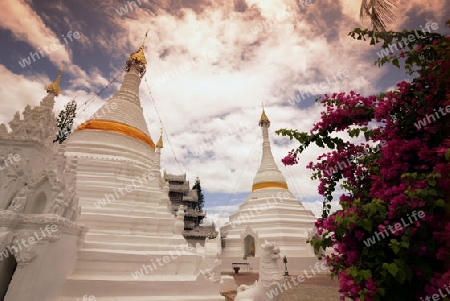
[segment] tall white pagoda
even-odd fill
[[[77,128],[61,146],[51,143],[56,133],[54,115],[52,111],[55,96],[59,95],[59,79],[38,108],[24,110],[25,122],[16,116],[12,123],[13,132],[9,134],[4,125],[0,125],[0,149],[5,157],[10,153],[19,153],[22,161],[0,176],[0,192],[5,192],[5,199],[0,199],[0,247],[13,250],[7,259],[0,261],[0,299],[7,301],[70,301],[89,300],[116,301],[225,300],[219,293],[220,267],[219,274],[201,273],[208,265],[196,249],[188,245],[182,234],[184,223],[182,215],[174,218],[168,194],[169,188],[160,175],[160,156],[163,145],[162,138],[155,144],[150,136],[139,99],[139,86],[146,69],[146,61],[143,46],[127,60],[122,87],[91,118]],[[55,232],[50,232],[39,242],[24,250],[16,242],[45,231],[47,226],[56,226]],[[217,270],[218,262],[211,266],[208,271]],[[38,141],[42,135],[46,141]]]
[[[168,194],[170,187],[164,185],[160,170],[160,151],[163,146],[162,139],[155,145],[148,131],[139,98],[139,86],[146,69],[146,60],[144,56],[144,46],[131,55],[126,63],[124,80],[120,90],[104,104],[91,119],[78,127],[68,140],[65,152],[67,157],[78,157],[77,191],[79,195],[82,211],[79,222],[89,227],[83,248],[79,251],[73,274],[68,277],[61,300],[76,300],[81,291],[102,300],[224,300],[219,294],[218,287],[207,282],[199,272],[202,258],[189,247],[182,235],[185,222],[181,219],[181,226],[174,218]],[[98,206],[98,200],[104,198],[108,204]]]
[[[260,166],[253,180],[252,191],[244,203],[240,205],[238,211],[229,217],[229,221],[220,229],[221,235],[224,239],[223,257],[241,261],[253,257],[260,257],[259,251],[261,246],[265,241],[274,242],[280,247],[281,253],[289,258],[306,258],[306,263],[315,258],[313,250],[306,242],[313,232],[315,217],[310,210],[306,210],[289,190],[285,179],[276,164],[272,155],[268,132],[270,121],[263,110],[259,123],[262,129],[263,140],[262,145],[262,156]]]

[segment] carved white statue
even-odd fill
[[[23,159],[16,163],[17,164],[12,164],[7,170],[7,179],[8,179],[4,185],[5,188],[9,186],[11,184],[20,179],[25,177],[25,165],[29,163],[29,159],[23,160]]]
[[[65,209],[66,204],[65,203],[64,196],[64,192],[60,192],[56,197],[52,205],[51,209],[50,209],[52,214],[58,215],[62,215]]]
[[[216,258],[213,263],[208,266],[208,268],[206,268],[200,271],[205,278],[212,282],[219,282],[221,279],[221,259],[217,258]]]
[[[172,213],[172,204],[171,202],[168,194],[169,194],[170,187],[169,186],[169,182],[166,182],[164,186],[163,185],[163,190],[162,194],[160,198],[161,204],[166,205],[168,212]]]
[[[26,186],[25,186],[21,188],[13,199],[11,205],[6,209],[14,212],[17,213],[22,213],[24,209],[26,200],[26,197],[29,191],[28,187]]]
[[[78,202],[79,198],[75,193],[72,197],[72,200],[70,204],[70,208],[67,211],[64,217],[70,220],[75,221],[77,216],[78,206]]]
[[[185,216],[184,210],[184,206],[182,205],[180,205],[178,209],[175,223],[174,230],[175,234],[182,234],[184,230],[184,214]]]
[[[242,285],[238,287],[237,293],[235,301],[277,301],[281,300],[281,295],[274,296],[269,293],[271,291],[277,289],[280,285],[284,284],[284,278],[278,269],[277,262],[280,257],[280,250],[274,242],[270,243],[266,241],[264,245],[262,245],[261,250],[262,252],[260,260],[260,271],[259,278],[252,286]],[[268,295],[273,297],[271,298]]]

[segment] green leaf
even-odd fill
[[[400,249],[399,245],[395,244],[391,244],[391,249],[393,250],[394,254],[398,254],[400,250]]]
[[[428,184],[433,187],[435,187],[436,183],[436,179],[434,178],[429,178],[428,180]]]
[[[406,278],[406,274],[405,274],[404,270],[399,269],[397,274],[396,279],[400,282],[398,283],[403,284]]]
[[[444,200],[442,199],[438,199],[435,204],[437,207],[445,207],[445,205],[446,205]]]
[[[436,190],[434,189],[429,189],[427,194],[433,196],[437,196],[438,194]]]
[[[392,60],[392,64],[397,67],[400,68],[400,66],[398,58],[396,58]]]
[[[316,145],[322,148],[324,147],[324,145],[322,139],[321,140],[320,138],[316,140]]]
[[[331,142],[327,142],[326,144],[328,148],[333,149],[335,148],[335,144],[334,143],[330,141]]]
[[[404,248],[409,249],[410,243],[407,241],[402,241],[401,243],[400,241],[400,246]]]
[[[394,263],[389,263],[391,264],[385,263],[383,263],[383,268],[388,271],[391,275],[395,277],[397,274],[399,270],[397,265]]]
[[[361,131],[361,129],[359,128],[356,128],[348,130],[348,133],[350,137],[358,137]]]
[[[372,220],[367,218],[361,220],[361,225],[366,231],[370,232],[372,229]]]
[[[358,272],[356,268],[355,267],[351,267],[350,269],[349,267],[348,274],[351,275],[352,277],[356,277],[358,274]]]
[[[372,274],[370,270],[364,270],[360,271],[360,273],[363,277],[366,280],[372,277]]]
[[[413,270],[407,265],[404,266],[404,270],[406,277],[406,278],[408,281],[412,281],[411,280],[413,276]]]

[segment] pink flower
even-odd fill
[[[297,154],[293,152],[295,151],[293,150],[289,152],[288,155],[281,160],[284,165],[293,165],[298,163],[297,156]]]
[[[437,154],[441,156],[445,155],[445,154],[448,150],[448,148],[444,147],[440,147],[442,148],[437,148],[436,151]]]
[[[365,236],[364,234],[365,233],[359,230],[355,230],[355,237],[358,239],[356,240],[363,241]]]
[[[370,296],[374,296],[376,293],[376,283],[372,278],[368,278],[365,284],[365,285],[368,290],[367,294]]]
[[[401,250],[411,254],[403,258],[412,270],[411,291],[417,297],[435,292],[440,285],[450,283],[450,272],[445,275],[448,279],[443,283],[444,269],[430,277],[414,265],[419,260],[435,267],[449,260],[450,252],[447,245],[450,240],[450,223],[446,222],[443,210],[436,208],[433,200],[445,199],[444,192],[450,185],[450,166],[443,156],[450,147],[450,139],[443,140],[447,133],[441,129],[443,118],[429,122],[419,130],[414,124],[433,114],[434,108],[444,108],[450,104],[449,74],[450,64],[444,60],[438,60],[443,57],[440,53],[435,61],[422,64],[417,77],[411,82],[402,81],[397,84],[397,90],[367,97],[362,96],[355,91],[336,93],[322,97],[319,101],[325,108],[319,120],[308,134],[317,136],[337,134],[359,128],[361,138],[364,132],[365,142],[342,141],[331,151],[318,155],[317,161],[307,166],[319,181],[318,193],[326,198],[331,194],[336,198],[336,189],[341,181],[345,184],[345,192],[338,198],[342,209],[328,218],[319,219],[316,224],[319,234],[329,235],[331,255],[326,257],[331,273],[340,277],[341,301],[346,297],[353,300],[360,300],[363,296],[366,301],[381,300],[378,290],[385,286],[394,294],[396,285],[383,283],[382,277],[375,267],[402,254],[393,254],[391,239],[410,241],[409,251],[402,245]],[[375,231],[391,236],[383,242],[372,245],[366,251],[369,255],[378,254],[368,263],[362,241],[373,235]],[[424,211],[426,216],[416,221],[412,220],[404,227],[398,223],[401,219],[408,222],[406,213]],[[293,150],[281,161],[286,165],[297,164],[297,153]],[[358,282],[350,275],[363,270],[371,270],[371,277],[366,280],[358,278]],[[402,50],[398,57],[410,56],[411,51]],[[423,47],[419,44],[413,52],[422,53]],[[369,123],[378,123],[373,129],[366,131]],[[435,43],[434,49],[439,52],[440,43]],[[383,140],[387,143],[376,148]],[[433,178],[438,172],[440,176]],[[450,36],[444,42],[450,41]]]

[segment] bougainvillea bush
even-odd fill
[[[300,141],[299,147],[293,150],[282,160],[284,164],[295,165],[299,156],[310,144],[330,149],[318,157],[317,161],[309,163],[307,167],[312,170],[312,178],[319,180],[318,192],[324,197],[323,215],[316,223],[321,240],[309,241],[317,246],[332,248],[334,252],[325,258],[333,276],[339,276],[341,296],[355,300],[426,300],[434,294],[445,293],[446,286],[450,288],[450,273],[448,269],[449,251],[445,244],[450,240],[450,225],[446,209],[447,204],[445,192],[450,186],[450,141],[449,137],[450,113],[450,38],[439,34],[425,34],[396,52],[375,62],[382,67],[388,61],[414,77],[411,82],[402,81],[397,84],[397,90],[366,97],[355,92],[326,95],[318,100],[324,107],[321,118],[309,132],[281,129],[276,133]],[[383,47],[403,41],[414,31],[374,33],[368,30],[356,29],[348,34],[357,39],[370,40],[372,44],[383,43]],[[329,211],[334,191],[339,185],[346,192],[338,198],[343,209],[330,215]],[[346,131],[352,139],[345,140],[337,137],[336,133]]]

